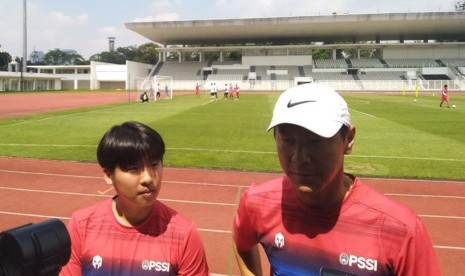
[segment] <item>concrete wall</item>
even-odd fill
[[[155,65],[140,63],[131,61],[127,61],[126,63],[127,69],[128,74],[126,80],[126,89],[136,89],[137,87],[137,82],[136,80],[140,78],[146,78],[149,76],[150,72]]]

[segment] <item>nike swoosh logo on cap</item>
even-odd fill
[[[317,102],[314,100],[308,100],[302,101],[292,102],[292,100],[290,100],[287,105],[288,108],[294,107],[294,106],[306,103],[313,102]]]

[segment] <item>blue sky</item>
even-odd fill
[[[417,0],[413,1],[403,0],[378,1],[372,0],[249,0],[27,0],[27,12],[28,54],[34,49],[45,53],[56,48],[63,49],[73,49],[87,59],[93,54],[108,50],[108,36],[116,37],[115,47],[137,46],[150,41],[143,37],[125,28],[123,23],[138,21],[191,20],[231,18],[319,15],[327,15],[335,12],[339,14],[381,13],[390,12],[422,12],[453,11],[455,0]],[[23,0],[0,0],[0,51],[7,51],[13,56],[22,56],[23,18]]]

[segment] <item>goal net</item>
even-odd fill
[[[172,76],[154,75],[156,76],[146,78],[144,81],[137,85],[137,89],[140,95],[146,91],[150,100],[156,101],[162,99],[173,99],[173,81]]]

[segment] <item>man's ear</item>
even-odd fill
[[[356,128],[354,125],[350,125],[352,126],[349,126],[349,130],[347,136],[346,147],[344,153],[345,154],[350,154],[352,151],[355,140],[354,140],[356,132]]]
[[[103,176],[106,183],[110,185],[113,185],[113,183],[111,172],[104,168],[103,167],[103,172],[104,176]]]

